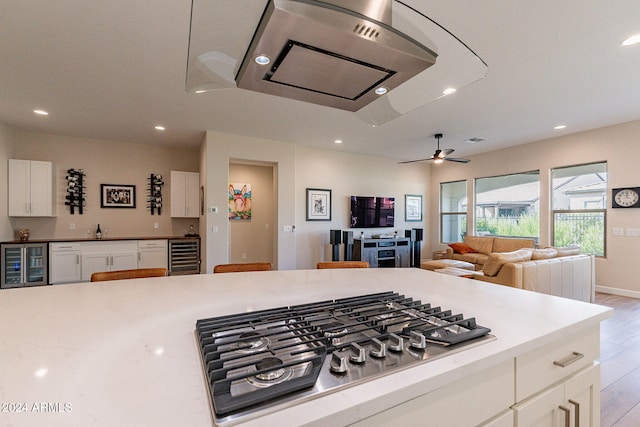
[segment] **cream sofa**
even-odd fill
[[[522,238],[513,238],[489,236],[468,236],[464,236],[464,241],[457,244],[452,244],[447,249],[446,258],[469,262],[473,264],[476,271],[482,270],[484,264],[491,253],[498,252],[511,252],[523,248],[534,248],[536,242],[534,239]],[[459,248],[461,252],[465,253],[456,252],[451,246]],[[476,252],[465,252],[470,248]]]
[[[507,253],[494,253],[490,255],[483,266],[483,270],[474,274],[473,278],[479,280],[547,294],[589,302],[593,302],[595,297],[595,261],[593,255],[579,254],[579,248],[548,248],[544,249],[523,249]]]

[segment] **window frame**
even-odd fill
[[[608,191],[609,180],[608,173],[608,164],[606,160],[602,161],[598,161],[558,167],[550,169],[550,190],[549,194],[550,200],[550,234],[552,245],[556,245],[555,241],[556,233],[556,214],[560,214],[569,213],[573,214],[580,213],[590,214],[595,213],[603,213],[603,255],[593,254],[597,258],[607,258],[607,225]],[[554,202],[556,189],[554,185],[554,181],[555,177],[554,172],[562,169],[577,168],[583,166],[597,165],[599,164],[604,165],[606,176],[604,196],[605,198],[602,208],[595,209],[591,208],[587,209],[555,209]]]
[[[468,181],[469,180],[465,179],[458,180],[445,182],[440,182],[439,207],[439,218],[440,222],[439,227],[439,239],[441,244],[454,243],[461,240],[457,240],[453,242],[444,242],[444,232],[443,227],[445,223],[444,218],[448,216],[459,216],[463,217],[462,222],[466,221],[467,229],[461,231],[465,234],[467,233],[468,225],[468,210],[469,206],[468,199]],[[442,197],[443,195],[443,186],[450,184],[457,184],[459,183],[464,183],[465,191],[464,197],[467,198],[467,211],[448,211],[444,212],[443,209]]]

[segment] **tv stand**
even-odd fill
[[[372,268],[381,268],[410,267],[410,238],[363,238],[354,240],[353,260],[367,261]]]

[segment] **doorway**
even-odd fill
[[[268,262],[272,263],[275,269],[277,265],[277,242],[275,230],[277,230],[277,186],[275,180],[275,164],[235,160],[229,162],[229,189],[230,195],[229,210],[236,213],[229,215],[229,263]]]

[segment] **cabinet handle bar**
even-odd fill
[[[571,355],[564,359],[558,361],[554,361],[553,364],[562,368],[566,367],[583,358],[584,354],[577,352],[573,351]]]
[[[559,405],[559,409],[564,412],[564,426],[566,427],[570,427],[570,409],[565,407],[561,405],[560,407]]]

